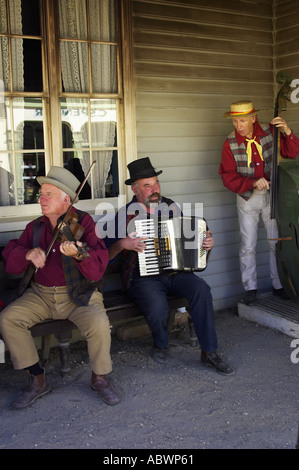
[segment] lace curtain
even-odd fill
[[[61,60],[62,78],[65,91],[80,93],[89,92],[88,55],[87,44],[83,42],[67,41],[61,41]],[[110,93],[116,91],[116,63],[115,48],[108,45],[91,44],[92,78],[93,91],[101,93]],[[76,39],[87,39],[87,16],[85,0],[60,0],[60,33],[63,38]],[[115,29],[115,18],[114,3],[110,0],[90,0],[90,28],[92,40],[112,41]],[[91,135],[88,140],[88,124],[83,125],[81,131],[73,134],[75,147],[80,147],[80,143],[89,141],[104,143],[104,147],[114,147],[116,123],[111,121],[104,121],[98,122],[94,120],[91,124]],[[93,171],[94,193],[95,198],[105,197],[105,187],[113,155],[112,151],[93,151],[92,158],[97,163]],[[90,152],[82,152],[82,167],[85,175],[90,167]],[[67,105],[71,107],[74,101],[67,100]],[[79,98],[76,105],[81,106]],[[84,105],[81,99],[82,108]]]
[[[2,37],[0,41],[0,79],[3,80],[3,87],[5,91],[10,91],[10,76],[12,73],[13,91],[24,91],[23,38],[11,39],[11,48],[12,70],[10,70],[9,63],[9,42],[8,38]],[[8,153],[1,153],[0,160],[0,205],[15,205],[15,200],[12,192],[14,178],[13,163]],[[0,102],[0,136],[2,149],[6,148],[8,150],[12,148],[12,144],[10,140],[12,135],[10,128],[11,125],[7,118],[9,114],[5,110],[6,104],[3,99]],[[10,10],[10,19],[11,31],[15,34],[22,34],[22,15],[21,0],[16,0],[9,2]],[[23,164],[23,158],[19,153],[16,159],[16,178],[18,203],[23,205],[24,201]],[[6,0],[0,0],[0,30],[3,34],[7,32],[7,19]],[[17,151],[23,148],[24,121],[15,130],[14,136],[15,140],[14,144]],[[24,108],[24,101],[21,97],[14,101],[17,102],[17,108]]]

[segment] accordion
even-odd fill
[[[188,217],[183,216],[170,219],[157,221],[156,219],[135,219],[135,228],[138,237],[148,237],[145,241],[146,247],[144,251],[138,253],[139,266],[140,276],[163,274],[169,270],[184,271],[201,271],[205,269],[207,264],[207,251],[202,247],[206,234],[206,223],[204,219],[198,218],[192,216]]]

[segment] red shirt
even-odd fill
[[[96,236],[95,224],[91,216],[86,213],[83,217],[80,223],[84,228],[84,233],[80,240],[90,248],[89,253],[90,257],[81,261],[76,261],[77,266],[83,276],[88,279],[95,281],[99,281],[105,272],[108,262],[108,251],[103,241]],[[34,221],[32,221],[26,227],[19,239],[10,240],[2,252],[6,272],[16,275],[22,274],[29,266],[30,262],[26,260],[26,253],[32,248],[33,238],[33,227]],[[34,276],[34,280],[39,284],[50,287],[66,285],[61,258],[63,256],[59,249],[60,243],[56,241],[53,246],[47,258],[45,266],[42,269],[38,269]],[[42,231],[39,246],[46,252],[53,238],[53,234],[48,217],[43,216],[39,222],[44,222],[44,227]]]
[[[236,162],[233,156],[230,148],[228,139],[225,140],[222,151],[222,158],[219,170],[224,186],[233,192],[240,194],[253,189],[253,183],[254,179],[258,179],[264,177],[268,179],[264,173],[264,164],[259,155],[256,146],[252,143],[252,161],[254,165],[254,178],[246,177],[239,174],[236,170]],[[285,158],[295,158],[299,153],[299,140],[292,132],[288,137],[282,133],[280,135],[280,149],[281,155]],[[256,137],[256,142],[260,144],[259,136],[263,136],[266,135],[257,121],[254,124],[253,134],[252,138]],[[239,146],[244,142],[246,148],[246,137],[241,136],[235,129],[236,140]]]

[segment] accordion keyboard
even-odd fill
[[[135,225],[137,236],[142,237],[149,237],[144,242],[146,246],[145,250],[142,252],[138,252],[139,268],[141,276],[151,275],[155,275],[160,273],[159,263],[156,248],[157,244],[155,240],[155,231],[154,220],[149,219],[139,220],[139,219],[135,221]]]
[[[202,219],[191,217],[180,217],[172,219],[164,220],[158,222],[153,219],[135,219],[135,229],[138,237],[144,237],[148,238],[144,242],[146,246],[143,252],[138,252],[139,270],[141,276],[155,275],[172,270],[183,270],[187,271],[198,270],[202,270],[206,268],[207,255],[206,251],[203,247],[203,241],[206,235],[206,222]]]

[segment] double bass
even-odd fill
[[[273,154],[271,184],[271,218],[277,220],[279,236],[275,249],[279,276],[283,287],[292,299],[299,297],[299,162],[292,159],[282,159],[279,148],[279,130],[274,126],[273,137]],[[277,83],[282,84],[276,99],[274,117],[278,116],[280,111],[286,110],[286,102],[289,98],[291,91],[290,87],[291,79],[288,74],[282,73],[278,73],[276,79]]]

